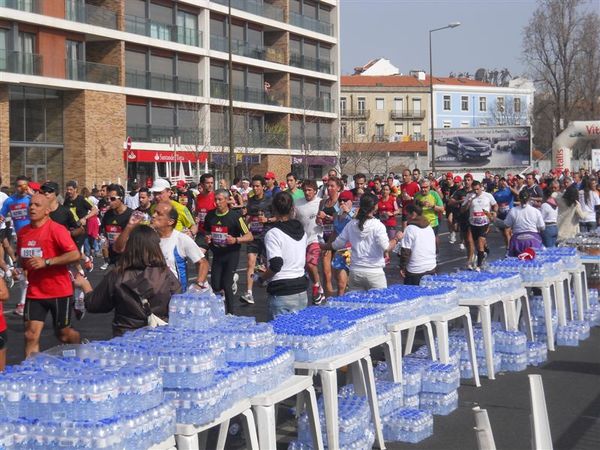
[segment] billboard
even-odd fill
[[[512,126],[507,127],[453,128],[435,129],[435,163],[436,169],[463,169],[467,170],[484,169],[517,168],[530,166],[531,160],[531,128],[527,126]]]

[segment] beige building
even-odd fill
[[[229,75],[229,0],[0,0],[0,171],[5,185],[23,173],[38,181],[75,179],[88,186],[128,179],[149,183],[156,174],[174,179],[183,176],[195,180],[206,166],[219,174],[228,174],[229,128],[233,128],[238,176],[273,171],[282,179],[289,170],[305,171],[316,177],[336,163],[339,152],[339,125],[337,109],[339,102],[339,10],[337,0],[231,0],[232,76]],[[229,84],[232,88],[234,121],[230,125],[227,112]]]

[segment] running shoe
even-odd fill
[[[24,314],[24,304],[18,304],[13,312],[14,314],[22,317]]]
[[[233,277],[232,292],[235,295],[237,293],[238,289],[238,284],[239,277],[238,273],[234,273]]]
[[[256,303],[254,301],[253,295],[251,291],[249,291],[245,294],[244,294],[240,297],[240,301],[247,304],[252,304]]]
[[[84,269],[88,272],[89,272],[93,271],[94,267],[93,259],[90,257],[86,255],[85,257],[84,264]]]
[[[449,239],[449,243],[452,244],[456,243],[456,233],[451,231]]]
[[[313,304],[316,305],[320,305],[324,303],[326,299],[324,293],[320,292],[317,296],[313,298]]]
[[[465,251],[466,249],[466,248],[463,242],[461,242],[459,246],[460,250]]]
[[[109,267],[109,263],[106,262],[104,263],[100,266],[100,270],[105,270]]]

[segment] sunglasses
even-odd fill
[[[348,201],[353,201],[350,199],[340,199],[339,198],[338,203],[340,203],[340,204],[345,202]]]
[[[43,187],[40,189],[41,193],[48,194],[54,193],[55,191],[55,189],[47,187]]]
[[[119,196],[113,196],[108,198],[110,199],[108,200],[112,201],[116,201],[121,199],[121,197]]]

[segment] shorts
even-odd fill
[[[439,232],[439,224],[437,225],[432,227],[433,231],[434,231],[434,235],[437,236]]]
[[[44,322],[49,311],[52,316],[54,329],[58,330],[72,326],[71,325],[71,297],[61,297],[63,298],[39,299],[26,299],[24,311],[24,321],[39,321]]]
[[[487,234],[489,227],[489,225],[477,226],[471,224],[470,227],[471,232],[473,240],[476,241],[480,238],[485,238]]]
[[[10,241],[10,240],[12,236],[12,231],[13,233],[12,227],[6,226],[4,229],[0,230],[0,241],[4,241],[2,240],[7,239]]]
[[[254,240],[248,243],[247,246],[247,253],[251,253],[260,255],[264,255],[266,252],[264,241],[261,239],[254,239]]]
[[[0,332],[0,351],[5,349],[7,346],[7,338],[8,340],[7,330],[3,330],[5,331]]]
[[[313,242],[307,246],[306,251],[306,263],[313,266],[317,266],[319,262],[321,251],[320,246],[318,242]]]

